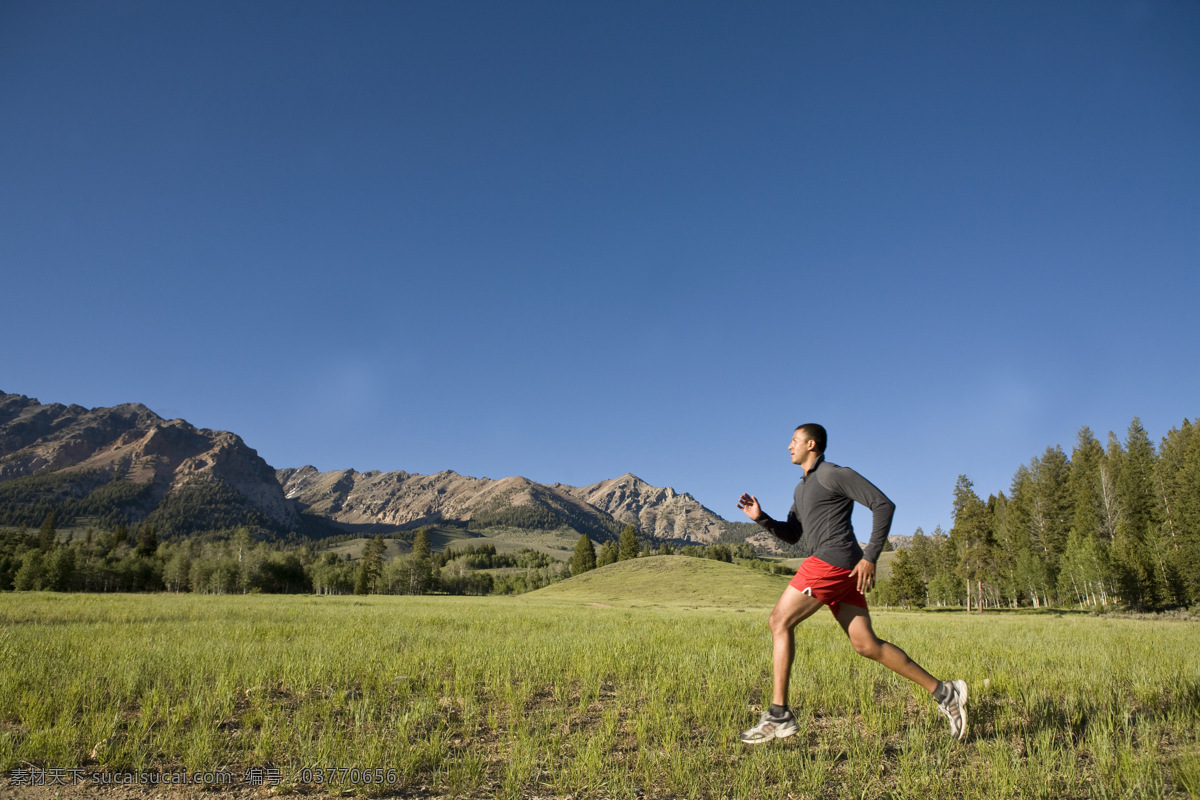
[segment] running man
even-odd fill
[[[793,464],[800,466],[805,473],[794,493],[794,502],[785,523],[766,516],[754,495],[742,494],[737,506],[751,519],[790,545],[802,540],[809,554],[773,608],[769,621],[773,642],[773,703],[757,725],[741,734],[741,741],[751,745],[789,736],[799,729],[787,702],[790,676],[794,655],[794,627],[827,604],[858,654],[878,662],[930,692],[949,721],[953,739],[962,740],[967,733],[967,684],[961,680],[939,682],[896,646],[875,636],[864,594],[875,582],[875,564],[886,543],[895,506],[881,491],[855,471],[824,461],[827,435],[821,424],[809,423],[797,427],[789,447]],[[855,538],[850,520],[855,500],[873,512],[873,530],[865,553]]]

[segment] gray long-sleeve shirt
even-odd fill
[[[852,469],[827,462],[822,455],[797,486],[794,493],[794,501],[786,522],[764,517],[756,522],[781,539],[792,544],[802,541],[809,554],[837,567],[852,569],[862,558],[875,563],[884,547],[889,533],[895,506],[880,490]],[[852,508],[855,501],[872,510],[873,528],[865,553],[854,535],[851,520]]]

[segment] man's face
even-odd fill
[[[793,464],[802,464],[808,456],[811,448],[811,440],[807,438],[802,430],[796,430],[789,447]]]

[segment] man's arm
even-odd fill
[[[796,544],[800,539],[802,528],[795,512],[795,507],[790,511],[786,522],[780,522],[769,517],[762,509],[756,497],[744,493],[738,501],[738,506],[750,519],[766,529],[778,538],[789,544]]]
[[[872,536],[864,550],[864,559],[874,564],[878,559],[886,543],[895,510],[895,504],[875,486],[852,469],[840,467],[823,474],[818,471],[818,477],[835,483],[837,488],[841,493],[871,510],[873,515]]]

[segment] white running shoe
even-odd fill
[[[757,725],[741,734],[741,742],[748,744],[764,743],[777,738],[785,738],[798,732],[798,725],[793,714],[789,709],[784,715],[778,717],[772,716],[769,710],[762,714],[760,721]]]
[[[939,709],[950,721],[952,739],[961,741],[965,738],[967,730],[967,715],[966,704],[968,695],[967,684],[962,680],[955,680],[947,683],[949,693],[946,699],[938,704]]]

